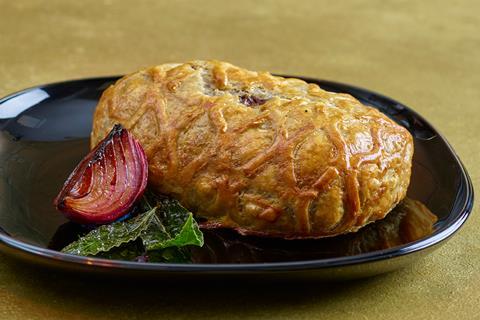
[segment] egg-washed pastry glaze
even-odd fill
[[[413,148],[412,138],[408,131],[375,109],[364,105],[348,94],[332,93],[298,79],[277,77],[265,72],[252,72],[221,61],[193,61],[182,64],[166,64],[145,69],[121,78],[104,92],[95,111],[91,143],[94,147],[118,122],[131,131],[145,149],[149,164],[149,184],[156,192],[169,195],[177,199],[199,217],[205,218],[202,227],[211,228],[223,227],[236,229],[239,233],[287,238],[316,238],[336,235],[357,230],[368,223],[382,218],[405,196],[410,179]]]

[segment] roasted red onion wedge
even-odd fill
[[[69,176],[62,189],[54,201],[54,205],[68,218],[78,223],[89,224],[103,224],[112,222],[128,213],[135,201],[141,197],[147,185],[148,169],[147,159],[143,149],[137,140],[125,129],[121,125],[116,124],[106,138],[99,143],[79,164]]]

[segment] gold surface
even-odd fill
[[[67,79],[127,73],[149,65],[193,59],[221,59],[251,69],[324,78],[358,85],[388,95],[416,109],[447,137],[465,164],[477,188],[480,176],[478,129],[480,125],[479,109],[480,93],[480,4],[476,1],[190,1],[146,1],[142,2],[114,1],[0,1],[0,97],[31,85]],[[297,285],[272,284],[259,288],[255,282],[236,288],[228,283],[181,288],[171,285],[138,283],[125,286],[120,282],[90,281],[25,266],[0,254],[0,319],[90,319],[94,317],[110,319],[143,319],[150,318],[187,319],[198,318],[221,319],[271,318],[280,319],[378,319],[382,318],[395,319],[472,319],[480,316],[480,218],[476,204],[473,215],[462,229],[442,248],[417,263],[397,272],[365,280],[336,284],[301,283]]]

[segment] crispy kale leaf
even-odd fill
[[[142,206],[145,211],[133,218],[123,221],[101,226],[65,247],[61,252],[85,256],[95,256],[112,259],[133,260],[142,260],[137,258],[146,257],[145,261],[158,262],[188,262],[189,258],[188,251],[181,248],[188,245],[203,246],[203,236],[192,214],[180,205],[176,200],[165,198],[155,198],[151,195],[142,199]]]
[[[157,206],[158,210],[156,215],[146,230],[142,232],[141,238],[146,250],[151,250],[162,249],[170,247],[180,247],[190,245],[203,246],[204,238],[192,214],[178,203],[178,201],[166,198],[158,199]]]
[[[153,208],[148,211],[141,214],[129,220],[123,221],[101,226],[94,230],[62,249],[62,252],[72,254],[86,256],[94,256],[101,252],[106,252],[125,243],[135,240],[148,228],[155,217],[156,208]]]

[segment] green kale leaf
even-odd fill
[[[192,213],[180,205],[178,201],[167,198],[162,198],[157,200],[157,212],[149,227],[141,233],[141,238],[145,247],[148,251],[173,247],[181,247],[189,245],[202,246],[204,242],[203,235],[193,217]]]
[[[146,211],[132,218],[107,225],[103,225],[92,231],[65,247],[61,252],[85,256],[94,256],[118,260],[135,260],[139,261],[143,260],[151,262],[190,262],[190,254],[187,248],[182,248],[189,245],[203,246],[204,241],[202,233],[191,212],[180,205],[178,201],[172,199],[150,195],[143,198],[141,207]]]
[[[107,252],[125,243],[136,240],[144,231],[148,229],[155,217],[156,207],[155,207],[131,219],[106,225],[103,225],[85,235],[62,249],[62,252],[70,254],[85,256],[94,256],[102,252]]]

